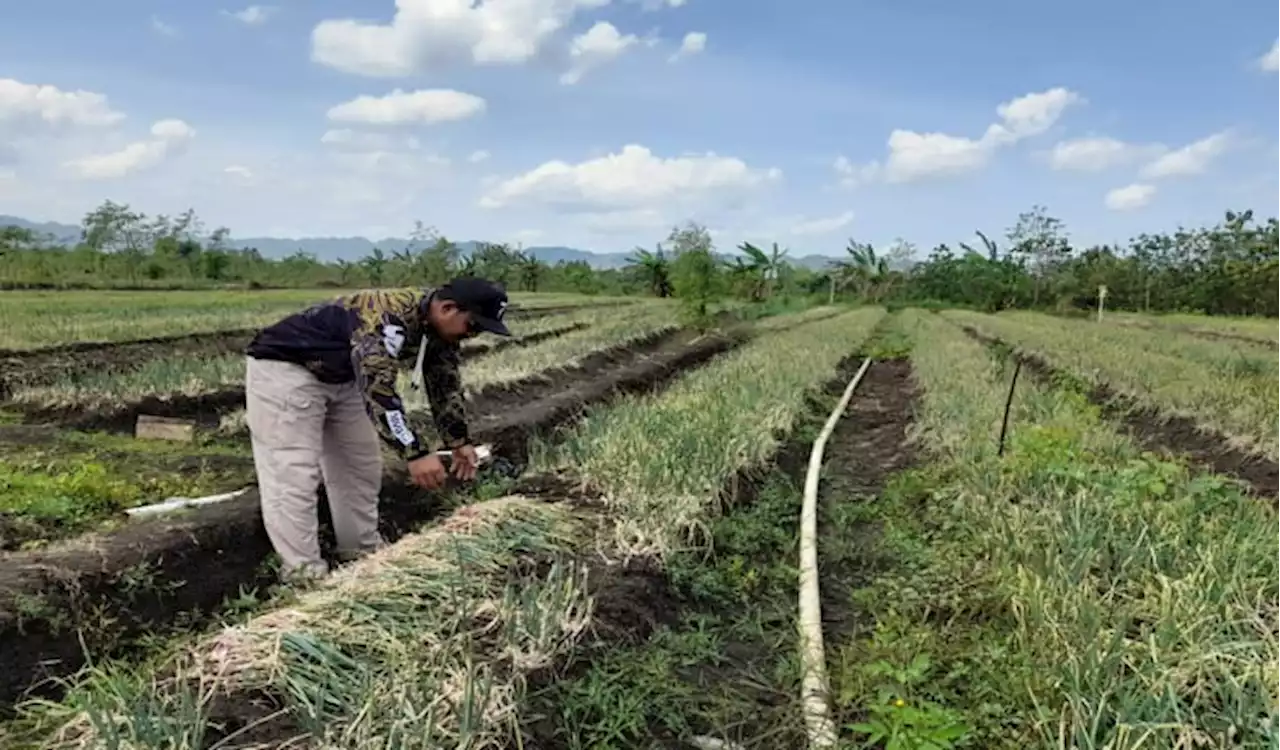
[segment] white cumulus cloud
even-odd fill
[[[1055,124],[1067,107],[1085,101],[1079,94],[1063,87],[1056,87],[1047,91],[1028,94],[1001,104],[996,108],[1001,121],[989,126],[982,142],[993,144],[1008,143],[1043,133]]]
[[[1142,148],[1110,137],[1088,137],[1062,141],[1055,145],[1049,156],[1050,167],[1056,170],[1097,172],[1129,162],[1137,156]]]
[[[938,132],[921,132],[903,129],[893,129],[888,139],[889,154],[882,167],[877,161],[857,166],[842,158],[837,160],[835,167],[842,184],[848,186],[880,177],[891,183],[903,183],[933,177],[951,176],[975,171],[986,164],[997,149],[1046,132],[1057,122],[1068,107],[1084,102],[1083,97],[1067,88],[1057,87],[1041,92],[1034,92],[1000,104],[997,108],[998,121],[988,126],[981,137],[975,138]]]
[[[1280,70],[1280,38],[1272,45],[1269,51],[1258,59],[1257,63],[1260,68],[1265,71],[1274,72]]]
[[[311,32],[312,61],[346,72],[369,76],[403,76],[457,63],[490,64],[522,64],[532,59],[581,11],[606,6],[610,0],[489,0],[477,3],[461,0],[397,0],[395,14],[390,23],[374,23],[353,19],[336,19],[321,21]]]
[[[680,48],[670,56],[669,62],[675,62],[683,58],[702,53],[706,47],[707,35],[702,32],[689,32],[683,37]]]
[[[627,144],[619,152],[573,164],[558,160],[546,162],[530,171],[498,183],[482,197],[480,205],[489,209],[518,204],[539,204],[567,211],[592,212],[656,210],[667,205],[718,201],[743,196],[746,192],[781,178],[781,170],[753,168],[741,160],[712,153],[663,158],[641,145]]]
[[[186,141],[194,137],[195,133],[194,129],[184,121],[176,119],[166,119],[155,122],[151,129],[152,135],[164,141],[176,143]]]
[[[78,176],[85,179],[106,179],[117,178],[153,168],[161,163],[168,157],[180,153],[195,135],[195,130],[182,120],[166,119],[154,123],[151,129],[152,139],[132,143],[117,151],[70,160],[65,164]]]
[[[1122,211],[1134,210],[1146,206],[1156,193],[1156,187],[1149,184],[1136,183],[1113,189],[1105,195],[1105,206],[1111,210]]]
[[[482,162],[488,160],[490,157],[490,153],[485,150],[481,149],[472,152],[468,157],[468,161],[473,164]]]
[[[921,178],[959,174],[974,171],[986,163],[993,147],[985,141],[939,133],[922,133],[906,130],[894,130],[888,140],[889,154],[884,173],[889,182],[909,182]]]
[[[82,90],[65,91],[51,85],[27,84],[14,79],[0,78],[0,126],[10,125],[81,126],[108,126],[119,122],[125,115],[110,108],[106,95]]]
[[[1230,131],[1221,131],[1189,144],[1181,148],[1162,155],[1143,168],[1142,175],[1148,178],[1160,178],[1193,175],[1203,173],[1215,159],[1227,150],[1231,143],[1232,137]]]
[[[330,108],[327,113],[329,119],[337,122],[360,123],[374,125],[395,125],[413,123],[430,124],[467,119],[485,111],[486,103],[481,97],[450,89],[427,89],[408,92],[397,89],[381,97],[364,95]]]
[[[843,155],[838,155],[833,163],[833,169],[836,171],[841,187],[855,187],[875,180],[880,174],[881,169],[879,164],[875,162],[864,164],[856,164]]]
[[[586,73],[617,58],[640,40],[633,34],[622,35],[617,28],[610,23],[601,21],[595,24],[587,31],[573,39],[569,47],[570,68],[560,76],[560,84],[573,85],[580,81]]]

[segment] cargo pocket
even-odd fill
[[[246,423],[255,438],[267,444],[280,447],[291,447],[316,444],[319,432],[323,427],[325,404],[323,394],[315,392],[314,376],[299,366],[281,362],[249,360],[246,370]],[[315,435],[307,434],[315,430]]]

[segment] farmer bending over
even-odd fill
[[[468,435],[459,370],[459,342],[482,332],[511,335],[502,320],[508,298],[501,287],[483,279],[459,278],[439,288],[422,290],[364,291],[311,307],[260,331],[246,350],[246,415],[251,437],[265,527],[276,552],[282,557],[284,577],[322,576],[329,572],[318,545],[317,487],[323,478],[341,560],[353,559],[384,544],[377,529],[382,466],[378,436],[401,452],[414,484],[436,490],[446,481],[446,469],[432,446],[409,426],[396,385],[398,364],[417,356],[417,366],[443,446],[452,450],[454,476],[466,480],[476,476],[477,455]]]

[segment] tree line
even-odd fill
[[[674,297],[696,318],[716,299],[732,297],[757,303],[813,296],[831,301],[961,306],[990,311],[1013,308],[1092,309],[1105,286],[1107,307],[1138,311],[1277,316],[1278,220],[1256,221],[1252,211],[1228,212],[1215,226],[1139,235],[1124,245],[1073,246],[1063,222],[1038,205],[1025,212],[997,239],[975,230],[974,241],[938,245],[922,257],[915,246],[901,239],[881,248],[853,240],[821,270],[793,263],[791,251],[773,242],[766,248],[744,242],[731,255],[717,251],[708,229],[693,222],[674,229],[652,249],[636,248],[622,269],[597,269],[582,261],[543,262],[523,249],[496,243],[478,243],[468,252],[418,221],[403,248],[376,248],[362,259],[325,262],[301,249],[285,258],[266,258],[253,247],[232,247],[225,226],[208,232],[194,211],[152,217],[108,200],[83,217],[79,241],[66,247],[23,227],[0,227],[0,286],[15,288],[359,287],[434,284],[462,274],[493,278],[513,290]]]

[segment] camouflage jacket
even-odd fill
[[[366,406],[383,440],[411,460],[434,449],[410,427],[396,384],[400,362],[413,363],[420,347],[427,347],[423,361],[423,384],[442,446],[450,449],[469,443],[459,368],[460,356],[459,345],[446,342],[435,333],[426,316],[433,289],[366,290],[310,307],[261,330],[245,350],[253,358],[289,361],[307,368],[322,382],[333,384],[355,382],[365,398]]]

